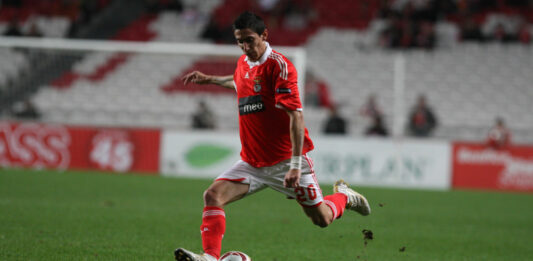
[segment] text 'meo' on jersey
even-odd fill
[[[246,162],[255,167],[263,167],[273,165],[292,156],[292,145],[290,135],[290,119],[286,111],[302,110],[297,81],[297,72],[294,66],[286,57],[275,51],[267,44],[267,48],[262,57],[256,62],[249,61],[246,55],[242,55],[238,61],[234,76],[234,81],[238,97],[239,115],[239,128],[242,147],[241,158]],[[313,149],[313,145],[306,128],[302,153],[304,154]]]

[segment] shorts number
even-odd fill
[[[299,187],[295,188],[296,197],[299,202],[304,202],[308,200],[310,200],[311,201],[316,199],[317,197],[317,193],[315,188],[313,184],[310,184],[306,189],[302,187]]]

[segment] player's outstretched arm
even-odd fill
[[[194,71],[182,77],[183,84],[187,85],[188,83],[205,84],[214,84],[227,88],[232,89],[236,88],[235,87],[233,83],[233,75],[221,76],[207,75],[201,72],[197,71]]]
[[[297,167],[293,166],[293,159],[291,159],[291,166],[290,170],[286,173],[284,181],[284,186],[287,187],[294,188],[298,187],[301,175],[301,165],[304,135],[305,135],[305,126],[303,118],[303,113],[300,111],[294,111],[286,110],[290,118],[290,134],[292,146],[292,157],[298,159],[300,162]]]

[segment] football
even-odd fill
[[[221,256],[220,261],[251,261],[251,258],[246,254],[242,252],[238,251],[230,251],[225,253]]]

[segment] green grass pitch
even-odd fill
[[[316,227],[306,218],[296,202],[268,189],[225,207],[228,224],[221,251],[239,250],[248,254],[256,261],[351,260],[531,260],[533,256],[533,195],[472,191],[449,191],[445,192],[373,188],[363,187],[358,189],[370,200],[374,212],[366,218],[349,211],[327,228]],[[0,260],[114,260],[173,260],[173,250],[179,246],[195,251],[201,251],[200,230],[203,190],[210,184],[209,180],[110,174],[71,171],[65,172],[3,169],[0,173]],[[372,230],[373,240],[363,240],[363,229]],[[330,193],[331,185],[322,185],[325,195]]]

